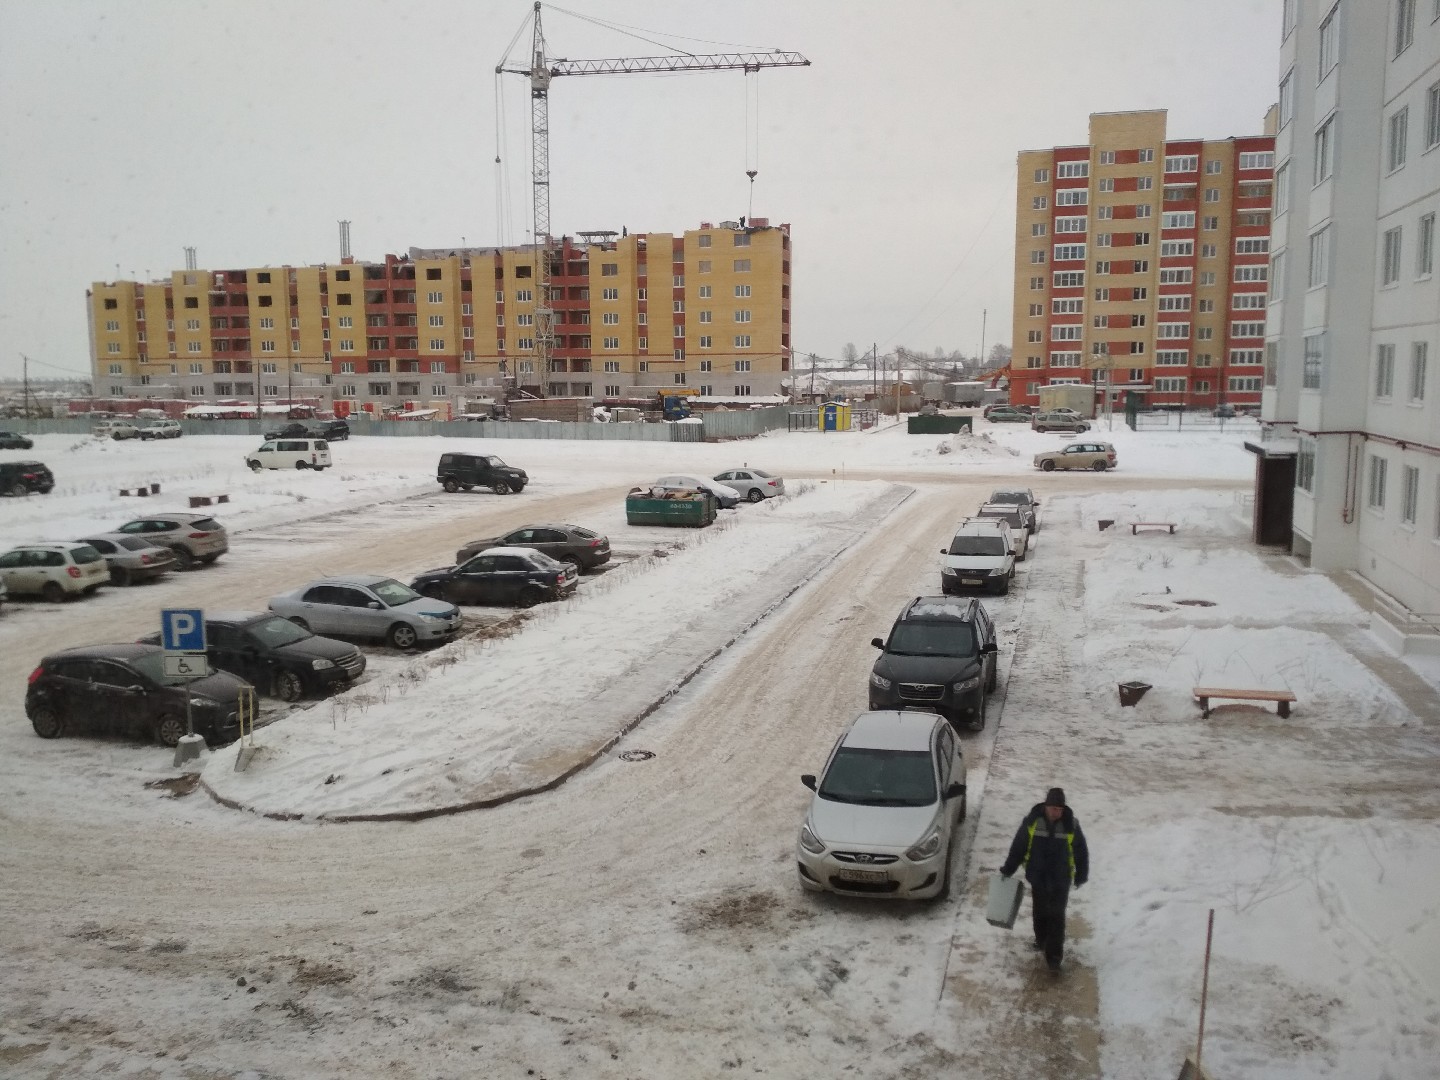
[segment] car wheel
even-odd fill
[[[933,902],[938,904],[946,902],[949,898],[951,887],[951,870],[952,858],[948,848],[941,874],[941,886],[933,898]]]
[[[297,471],[306,469],[310,466],[306,462],[302,461],[298,461],[294,464]]]
[[[476,485],[470,484],[462,484],[461,486],[463,490],[468,492],[473,490]]]
[[[254,472],[258,473],[262,468],[261,463],[257,460],[251,460],[247,462],[250,469]]]
[[[9,494],[15,497],[20,497],[28,494],[28,488],[22,483],[17,483],[10,489]]]
[[[162,745],[173,749],[187,732],[186,724],[183,717],[175,714],[164,714],[155,721],[154,731],[155,737]]]
[[[761,490],[757,488],[751,488],[747,495],[747,500],[751,503],[758,503],[763,501],[765,496]]]
[[[1054,471],[1055,467],[1055,464],[1053,460],[1047,459],[1041,463],[1041,471]]]
[[[516,483],[512,482],[510,485],[512,492],[516,494],[523,492],[526,483]]]
[[[418,635],[415,628],[406,623],[395,623],[390,627],[386,637],[388,644],[395,648],[402,649],[414,648],[418,641]]]
[[[960,805],[957,817],[957,821],[964,821],[968,812],[968,807],[967,803],[968,797],[968,791],[962,792],[960,799]]]
[[[491,487],[492,492],[497,495],[506,495],[510,493],[510,485],[506,482],[501,481],[492,484]]]
[[[578,574],[583,573],[585,568],[582,562],[578,556],[571,554],[563,557],[560,561],[573,566]]]
[[[282,670],[276,674],[274,681],[274,695],[286,702],[293,702],[298,700],[303,696],[305,689],[303,681],[298,674],[292,671]]]
[[[1108,464],[1103,460],[1097,460],[1091,467],[1093,471],[1102,472],[1106,470]]]
[[[979,705],[975,712],[971,724],[972,729],[978,731],[983,730],[986,723],[986,715],[988,707],[988,695],[982,686]]]
[[[1013,570],[1011,574],[1006,575],[1002,583],[998,594],[1002,596],[1008,595],[1010,591],[1013,578]]]
[[[998,665],[992,658],[990,669],[989,676],[985,687],[986,691],[992,693],[997,689],[998,683]]]
[[[115,567],[110,569],[110,581],[112,585],[119,586],[129,586],[132,582],[132,578],[128,570],[123,567]]]
[[[177,569],[184,571],[188,571],[193,569],[196,563],[196,558],[189,550],[182,545],[172,548],[177,564]]]
[[[200,562],[207,565],[213,564],[218,559],[219,555],[217,554],[209,554],[199,558]]]
[[[459,491],[461,485],[453,478],[448,478],[443,481],[443,489],[448,493],[455,493]]]
[[[64,733],[65,725],[63,715],[59,707],[49,701],[37,701],[29,710],[33,728],[39,737],[47,739],[57,738]]]
[[[288,620],[304,631],[310,632],[310,628],[307,622],[303,618],[295,617]]]
[[[517,599],[517,605],[522,608],[531,608],[544,601],[544,593],[540,588],[531,586],[521,591]]]
[[[41,591],[42,598],[46,601],[52,603],[59,603],[64,602],[67,598],[67,594],[64,588],[58,582],[50,581],[44,584]]]

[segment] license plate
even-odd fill
[[[846,869],[838,869],[836,876],[842,880],[867,883],[882,883],[888,880],[888,875],[882,871],[870,871]]]
[[[975,578],[962,578],[962,584],[968,586],[978,586],[983,584],[983,579]]]

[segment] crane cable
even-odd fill
[[[747,219],[753,219],[753,200],[755,179],[758,173],[759,144],[760,134],[760,94],[759,71],[745,70],[746,103],[746,144],[745,148],[746,166],[746,174],[749,179],[749,196],[747,210]],[[751,81],[752,74],[754,78],[753,111],[754,121],[752,130]]]

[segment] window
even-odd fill
[[[1186,322],[1162,322],[1157,324],[1156,337],[1162,339],[1183,339],[1190,337],[1190,324]]]
[[[1109,233],[1101,233],[1096,235],[1095,242],[1097,247],[1108,247],[1112,246],[1113,240],[1113,235]]]
[[[1153,178],[1148,176],[1141,176],[1136,178],[1136,190],[1141,191],[1152,190],[1153,186]]]
[[[1395,349],[1394,344],[1382,344],[1377,347],[1374,387],[1374,397],[1382,399],[1389,399],[1393,393]]]
[[[1385,458],[1375,455],[1369,455],[1367,504],[1371,509],[1383,512],[1385,503],[1388,462]]]
[[[1052,274],[1052,287],[1057,288],[1082,288],[1084,284],[1084,271],[1061,271]]]
[[[1106,220],[1113,220],[1113,206],[1101,206],[1096,208],[1096,213],[1097,219]]]
[[[732,234],[734,247],[748,247],[751,243],[751,236],[747,233],[736,232]]]
[[[1043,341],[1043,331],[1039,329],[1027,330],[1027,342],[1032,343]]]
[[[1196,216],[1192,210],[1184,212],[1168,212],[1161,215],[1162,229],[1194,229]]]
[[[1159,284],[1164,285],[1187,284],[1192,282],[1193,272],[1190,268],[1162,268],[1159,272]]]
[[[1051,327],[1051,341],[1081,340],[1083,328],[1080,324],[1071,324],[1067,325],[1056,325]]]
[[[1032,210],[1042,210],[1048,207],[1048,196],[1037,196],[1032,199]]]
[[[698,340],[699,348],[708,349],[713,347],[713,337],[708,335],[700,336]]]
[[[1056,179],[1077,178],[1084,178],[1089,176],[1089,161],[1058,162],[1056,168]]]
[[[1030,304],[1028,307],[1028,313],[1029,317],[1039,317],[1044,315],[1044,308],[1043,304]]]
[[[443,351],[446,346],[444,338],[433,338],[429,340],[429,351]],[[350,351],[346,349],[347,341],[341,341],[341,351]]]
[[[709,234],[700,234],[697,238],[697,246],[702,247],[711,247],[713,237]]]
[[[743,335],[735,335],[734,340],[734,347],[738,349],[747,349],[751,347],[751,336],[747,334]],[[742,370],[749,370],[749,361],[743,361],[747,366]],[[741,370],[737,366],[737,370]]]
[[[1261,322],[1231,322],[1230,327],[1230,337],[1235,338],[1243,338],[1264,337],[1265,323]]]
[[[1184,393],[1187,379],[1183,377],[1158,377],[1153,380],[1154,390],[1158,393]]]
[[[1414,526],[1418,515],[1419,476],[1419,468],[1414,466],[1402,466],[1402,483],[1400,517],[1403,524]]]
[[[1107,193],[1114,192],[1115,188],[1114,178],[1105,177],[1098,180],[1098,191]]]
[[[1103,314],[1096,314],[1092,320],[1092,326],[1096,328],[1103,328],[1108,326],[1108,319],[1109,317]]]
[[[618,276],[618,263],[602,263],[601,268],[601,276]]]
[[[1265,282],[1268,278],[1268,267],[1263,265],[1243,265],[1234,267],[1232,280],[1238,283],[1249,282]]]
[[[686,332],[684,324],[673,324],[673,332],[672,336],[678,338],[683,338]]]
[[[1423,402],[1425,395],[1428,361],[1428,342],[1414,342],[1412,347],[1408,399],[1414,403]]]
[[[1086,256],[1086,244],[1056,244],[1054,248],[1054,260],[1058,262],[1083,261]]]
[[[1149,204],[1139,204],[1134,207],[1134,214],[1135,218],[1140,219],[1151,218],[1153,209]]]
[[[1229,354],[1229,363],[1233,366],[1261,366],[1264,362],[1264,349],[1232,349]]]
[[[1328,281],[1329,259],[1329,228],[1327,227],[1311,235],[1309,239],[1309,266],[1308,287],[1313,288],[1325,285]]]
[[[427,303],[436,304],[444,302],[444,293],[441,291],[429,291],[426,296]],[[349,303],[348,294],[339,294],[337,297],[337,303],[342,304]]]
[[[1278,216],[1288,211],[1290,196],[1290,166],[1287,161],[1277,171],[1275,175],[1274,198],[1273,206],[1275,215]]]
[[[1383,239],[1382,270],[1382,285],[1394,284],[1399,281],[1402,244],[1402,227],[1396,227],[1385,232]]]
[[[1397,17],[1394,46],[1394,56],[1398,57],[1412,44],[1413,40],[1415,12],[1415,0],[1397,0],[1396,7]]]
[[[1079,351],[1068,351],[1066,352],[1050,352],[1049,361],[1051,367],[1064,367],[1079,368],[1081,355]]]
[[[1082,188],[1057,191],[1055,201],[1057,206],[1082,206],[1088,204],[1088,190]]]
[[[738,323],[750,323],[752,315],[751,310],[745,309],[743,310],[738,310],[734,312],[734,321]]]
[[[751,268],[751,259],[735,259],[733,265],[734,272],[750,272]]]
[[[1417,276],[1428,277],[1433,271],[1436,214],[1432,212],[1421,217],[1419,221],[1416,270]]]
[[[644,336],[637,337],[637,348],[641,351],[646,351],[648,348],[648,337]]]
[[[747,372],[751,370],[751,361],[748,359],[738,359],[734,361],[734,371],[739,372]]]
[[[516,347],[521,350],[534,350],[534,338],[521,337],[516,340]],[[585,348],[589,348],[589,337],[583,339]]]
[[[604,337],[602,340],[602,348],[609,350],[619,350],[620,342],[618,337]]]
[[[1113,150],[1103,150],[1099,152],[1099,164],[1104,165],[1114,165],[1116,162],[1116,152]]]
[[[1221,198],[1221,191],[1217,188],[1208,188],[1204,190],[1203,201],[1209,203],[1219,202]]]
[[[1231,308],[1238,310],[1245,310],[1260,309],[1266,306],[1267,299],[1265,293],[1253,292],[1247,293],[1236,293],[1231,295]]]
[[[1170,311],[1189,311],[1191,307],[1191,298],[1187,296],[1159,296],[1158,301],[1158,310],[1163,312]]]
[[[1338,34],[1339,6],[1338,2],[1321,23],[1319,33],[1319,46],[1318,81],[1322,80],[1335,65],[1338,58]]]
[[[1167,156],[1164,160],[1164,173],[1186,173],[1198,171],[1198,155],[1177,155],[1175,156]]]
[[[1393,172],[1403,167],[1407,159],[1408,127],[1408,107],[1404,107],[1390,116],[1388,124],[1387,161],[1389,171]]]
[[[1314,158],[1314,183],[1318,184],[1329,178],[1333,170],[1334,141],[1335,131],[1335,118],[1333,114],[1315,133]]]
[[[1230,376],[1227,380],[1227,386],[1230,392],[1243,393],[1260,392],[1262,380],[1260,376]]]
[[[751,296],[751,286],[747,284],[738,284],[734,286],[734,296],[738,298],[747,298]]]
[[[684,275],[678,274],[673,276],[672,287],[677,288],[684,288]]]
[[[1053,299],[1051,306],[1052,314],[1081,314],[1083,309],[1083,298],[1071,298],[1069,299]]]
[[[1087,218],[1083,216],[1056,217],[1054,227],[1056,233],[1085,233],[1087,225]]]
[[[1324,333],[1305,335],[1302,363],[1302,388],[1307,389],[1320,389],[1322,384],[1324,353]]]
[[[1184,350],[1164,350],[1156,352],[1156,366],[1186,366],[1188,362],[1188,352]]]
[[[1031,264],[1044,264],[1046,261],[1046,252],[1042,249],[1031,250],[1030,257]]]
[[[1050,176],[1049,168],[1041,168],[1035,170],[1033,176],[1034,183],[1045,183],[1049,182]]]
[[[602,300],[613,301],[619,299],[619,290],[615,287],[607,287],[602,290]]]
[[[1133,234],[1132,238],[1133,246],[1148,246],[1151,241],[1151,234],[1148,232],[1138,232]]]

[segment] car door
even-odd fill
[[[299,616],[315,634],[343,634],[349,632],[344,627],[344,612],[338,598],[340,587],[332,585],[315,585],[302,595]]]
[[[501,557],[482,553],[476,556],[457,569],[445,591],[445,598],[454,604],[483,604],[496,603],[496,579]]]
[[[565,533],[559,530],[542,528],[530,529],[531,537],[528,543],[516,545],[535,548],[555,559],[560,560],[568,553],[569,539]]]
[[[939,779],[939,790],[942,800],[952,780],[956,779],[954,767],[955,747],[955,735],[947,722],[938,726],[935,749],[937,774]],[[948,828],[953,828],[957,821],[961,801],[959,798],[945,801],[945,818]]]
[[[207,656],[214,667],[237,675],[257,686],[265,686],[269,684],[260,680],[253,648],[247,653],[243,636],[232,625],[207,622],[206,629]]]
[[[52,663],[43,685],[43,694],[70,728],[77,730],[87,729],[96,723],[97,716],[94,710],[91,674],[91,660],[78,658],[64,658]]]
[[[21,548],[5,553],[0,559],[0,577],[4,577],[8,590],[13,594],[36,592],[38,587],[33,587],[27,583],[35,577],[35,570],[28,565],[30,550]]]
[[[533,568],[526,560],[518,556],[503,555],[495,557],[495,571],[488,578],[489,603],[504,604],[512,604],[517,600],[522,589],[529,584],[530,574]]]
[[[331,609],[338,624],[336,632],[348,635],[375,637],[384,637],[391,621],[383,603],[367,590],[356,586],[340,585],[331,587]]]
[[[124,663],[106,659],[91,660],[90,683],[90,707],[97,722],[117,733],[147,732],[154,717],[158,716],[165,703],[160,689],[151,687],[148,681]]]
[[[983,606],[976,605],[975,626],[978,646],[982,651],[982,684],[988,692],[995,675],[998,662],[998,654],[994,651],[983,653],[985,646],[995,644],[995,628],[992,620]]]

